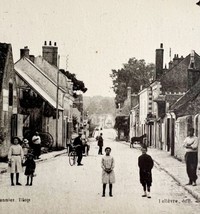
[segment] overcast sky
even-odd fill
[[[111,89],[112,83],[110,76],[112,69],[122,68],[122,64],[127,62],[129,58],[134,57],[138,59],[145,59],[146,63],[155,62],[155,50],[163,42],[165,53],[165,62],[168,63],[169,59],[169,47],[172,51],[172,55],[177,54],[185,56],[194,50],[200,55],[200,7],[196,5],[197,0],[33,0],[0,0],[0,42],[11,43],[15,61],[19,60],[19,49],[27,45],[30,49],[30,53],[36,56],[42,54],[42,46],[45,40],[57,43],[61,57],[61,67],[66,69],[66,56],[68,56],[68,69],[71,73],[75,73],[78,79],[83,80],[88,90],[86,95],[91,96],[95,95],[110,96],[115,96]]]

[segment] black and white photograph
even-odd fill
[[[155,214],[193,214],[200,213],[200,1],[195,0],[47,0],[0,0],[0,213],[7,214]]]

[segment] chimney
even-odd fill
[[[51,41],[49,41],[49,45],[48,46],[46,40],[44,43],[44,46],[42,47],[43,51],[42,55],[44,59],[50,63],[51,64],[57,67],[58,65],[58,46],[57,48],[56,43],[55,41],[54,45],[53,47]]]
[[[190,61],[188,69],[195,69],[195,61],[194,57],[195,53],[194,50],[192,50],[190,56]]]
[[[196,51],[192,50],[190,56],[190,62],[188,68],[188,89],[189,89],[197,83],[197,82],[200,78],[200,71],[196,70],[195,61],[195,52]]]
[[[169,71],[173,66],[173,62],[171,60],[169,63]]]
[[[20,58],[24,58],[23,57],[29,58],[29,51],[28,46],[26,46],[22,49],[20,49]]]
[[[139,102],[138,95],[139,94],[133,93],[131,96],[131,108],[135,107]]]
[[[34,55],[30,55],[29,58],[34,64],[35,58],[35,56]]]
[[[131,100],[131,87],[127,87],[127,100]]]
[[[163,58],[164,52],[163,45],[161,42],[160,47],[159,49],[156,49],[156,57],[155,62],[156,66],[155,79],[158,79],[163,73]]]

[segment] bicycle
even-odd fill
[[[76,164],[78,157],[76,151],[76,146],[74,146],[70,149],[72,149],[70,153],[68,154],[69,158],[69,164],[72,166]]]

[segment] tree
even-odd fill
[[[86,112],[88,111],[90,115],[95,114],[110,114],[114,115],[115,111],[115,107],[114,98],[110,97],[95,96],[91,97],[84,96],[83,98],[84,110]]]
[[[112,69],[112,73],[110,76],[112,79],[113,83],[113,87],[112,87],[116,95],[115,99],[116,107],[118,104],[122,105],[126,99],[127,95],[127,87],[131,87],[132,91],[132,93],[138,93],[142,84],[145,88],[149,83],[153,76],[154,67],[154,63],[146,64],[144,59],[137,60],[136,58],[130,58],[127,63],[123,64],[123,68],[116,70]]]
[[[66,71],[62,69],[60,69],[60,73],[61,71],[66,77],[72,81],[73,85],[73,91],[79,91],[79,90],[83,92],[84,94],[87,90],[87,88],[85,86],[84,82],[77,79],[75,74],[71,73],[68,71]],[[76,93],[74,93],[74,97],[76,97]]]

